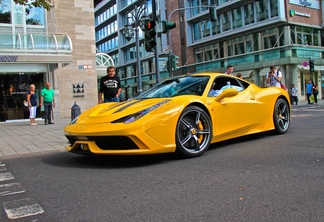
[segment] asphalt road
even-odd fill
[[[16,221],[44,221],[48,222],[91,221],[169,221],[246,221],[303,222],[324,221],[324,138],[323,134],[324,118],[324,107],[304,107],[293,110],[290,129],[286,134],[278,136],[259,134],[215,144],[202,157],[191,159],[178,159],[173,155],[115,157],[88,157],[62,152],[22,155],[4,159],[0,171],[4,172],[3,167],[14,179],[9,183],[16,183],[14,194],[2,195],[0,186],[0,201],[4,209],[0,209],[0,221],[10,221],[5,210],[16,204],[15,200],[25,200],[33,203],[33,208],[38,214],[13,220]],[[7,181],[0,181],[1,186]]]

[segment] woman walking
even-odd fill
[[[318,87],[316,83],[317,82],[313,82],[313,91],[314,101],[316,105],[317,103],[317,99],[318,91]]]

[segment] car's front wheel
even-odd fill
[[[283,134],[287,132],[290,124],[290,107],[286,101],[285,99],[279,98],[276,102],[274,109],[273,118],[275,129],[275,133],[279,134]]]
[[[176,143],[177,147],[176,149],[177,153],[183,156],[188,157],[197,157],[203,154],[209,147],[212,135],[212,130],[210,117],[208,115],[204,110],[199,107],[195,106],[190,106],[185,108],[181,114],[177,124],[176,133]]]

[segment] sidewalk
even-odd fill
[[[53,151],[65,151],[65,147],[68,143],[68,141],[64,135],[64,128],[70,121],[70,119],[58,119],[54,119],[55,124],[51,125],[44,125],[44,120],[37,120],[37,126],[31,126],[29,123],[29,119],[19,122],[8,122],[0,123],[0,157],[15,155],[34,153],[40,152]],[[308,105],[307,101],[303,101],[298,104],[298,106],[294,105],[293,104],[292,109],[305,108],[312,108],[316,106],[324,106],[324,100],[319,100],[317,105]]]
[[[0,156],[8,156],[20,154],[26,154],[38,152],[55,151],[64,151],[68,141],[64,135],[64,128],[70,121],[70,119],[55,119],[52,121],[56,124],[44,125],[44,120],[36,120],[37,125],[32,127],[29,123],[29,118],[25,121],[17,122],[10,122],[0,123]]]

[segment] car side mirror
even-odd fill
[[[226,89],[220,94],[216,97],[215,96],[215,101],[218,102],[219,102],[225,98],[230,97],[236,96],[239,92],[237,89],[227,88],[229,89]]]

